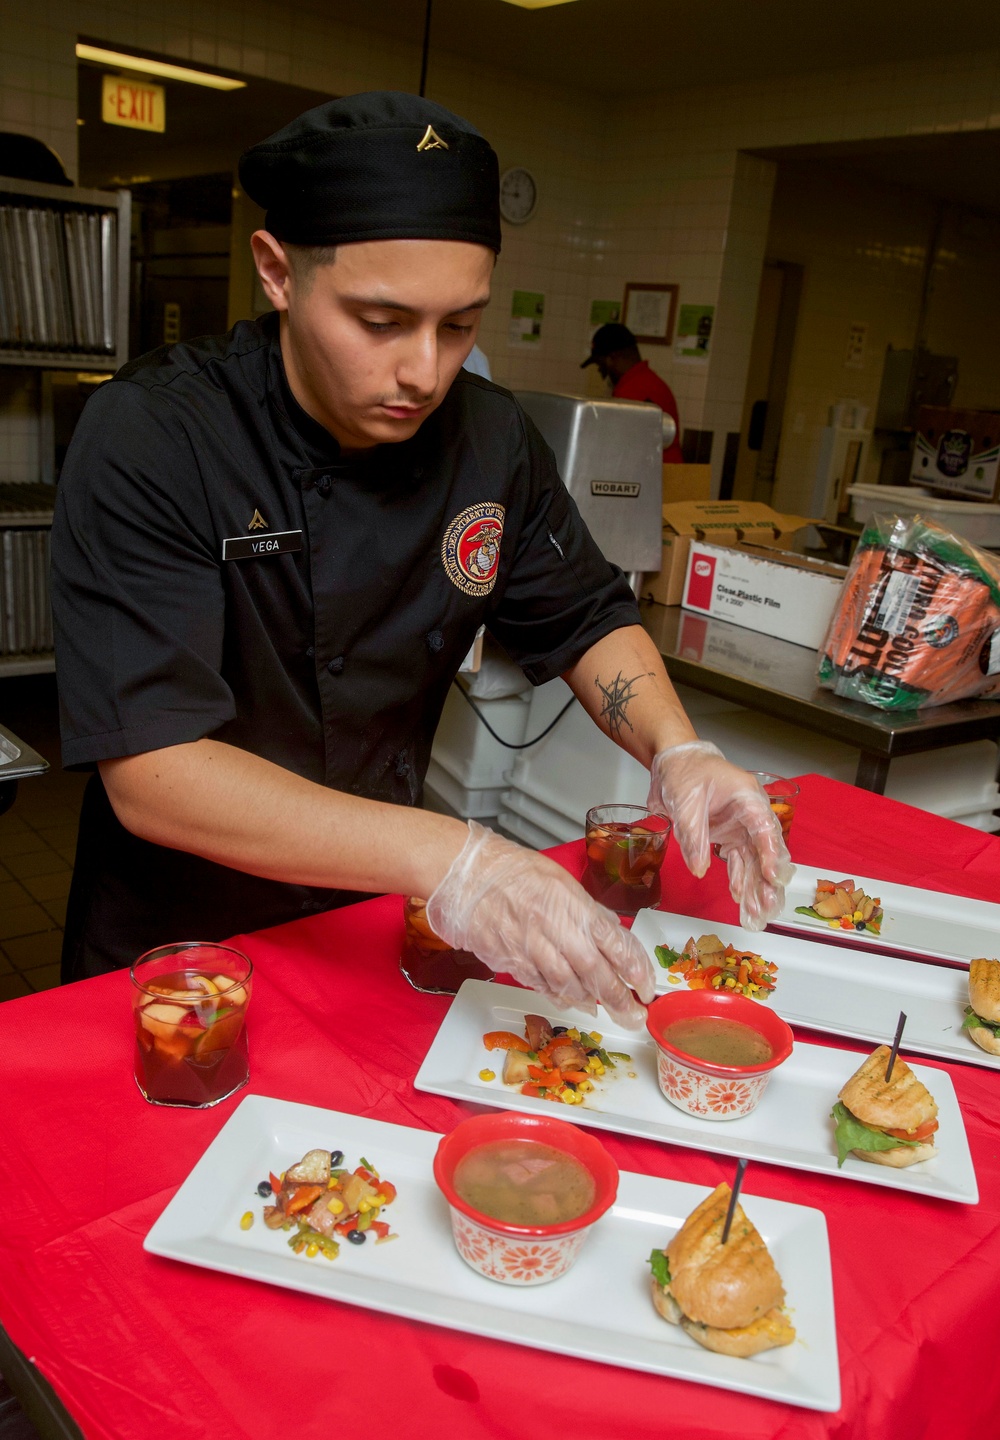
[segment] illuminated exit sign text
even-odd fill
[[[165,131],[165,92],[163,87],[113,75],[103,75],[102,118],[105,123],[143,130],[161,132]]]

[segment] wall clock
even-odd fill
[[[535,179],[529,171],[521,166],[506,170],[500,181],[500,209],[503,219],[513,224],[524,224],[531,218],[536,207],[538,191]]]

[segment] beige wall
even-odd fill
[[[679,282],[682,301],[718,305],[712,355],[708,364],[682,360],[663,347],[650,347],[647,357],[677,390],[683,424],[717,431],[712,461],[718,477],[726,431],[738,428],[774,179],[774,166],[737,152],[767,146],[1000,126],[1000,54],[989,53],[812,74],[771,83],[693,87],[611,104],[565,87],[523,82],[484,63],[476,65],[438,53],[432,56],[428,93],[479,123],[499,151],[501,167],[519,163],[535,170],[541,195],[537,216],[523,229],[506,227],[493,307],[486,317],[482,337],[498,379],[507,384],[581,390],[588,382],[577,366],[586,349],[590,298],[618,298],[627,279]],[[336,93],[375,87],[413,88],[420,65],[415,45],[332,21],[326,5],[250,0],[166,0],[156,8],[144,0],[121,0],[116,4],[49,0],[23,8],[0,29],[0,126],[36,133],[55,147],[73,171],[76,148],[75,38],[82,34]],[[511,350],[506,339],[510,297],[515,286],[546,293],[544,339],[537,355]]]
[[[681,279],[683,301],[718,305],[713,357],[705,371],[692,373],[692,365],[657,347],[647,358],[678,391],[683,423],[714,430],[713,469],[718,482],[726,430],[739,429],[749,345],[774,173],[764,161],[755,172],[737,159],[740,151],[779,146],[1000,127],[1000,53],[984,52],[919,62],[889,63],[804,75],[778,81],[687,88],[618,105],[612,143],[617,164],[604,264],[610,287],[629,278]],[[926,234],[916,237],[915,273],[922,263]],[[802,441],[806,447],[819,444],[814,432]]]

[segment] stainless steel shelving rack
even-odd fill
[[[51,372],[60,371],[96,374],[117,370],[127,359],[131,200],[128,190],[109,191],[59,186],[0,177],[0,205],[31,205],[36,202],[40,208],[88,214],[116,213],[115,266],[113,297],[113,350],[81,350],[71,347],[14,346],[0,343],[0,366],[25,368],[41,372],[39,423],[41,463],[38,481],[50,487],[55,483],[51,460],[52,440],[52,405]],[[23,653],[0,653],[0,677],[46,672],[55,668],[53,651],[30,650]],[[30,529],[46,529],[51,523],[51,507],[40,505],[26,512],[23,508],[7,513],[0,509],[0,532]],[[3,548],[0,544],[0,570],[4,565]],[[0,604],[3,598],[3,586],[0,582]],[[8,585],[8,596],[17,589]]]

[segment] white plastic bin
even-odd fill
[[[917,514],[985,548],[1000,547],[1000,505],[961,500],[936,498],[918,487],[898,487],[859,484],[848,488],[854,519],[864,524],[874,513],[897,514],[904,518]]]

